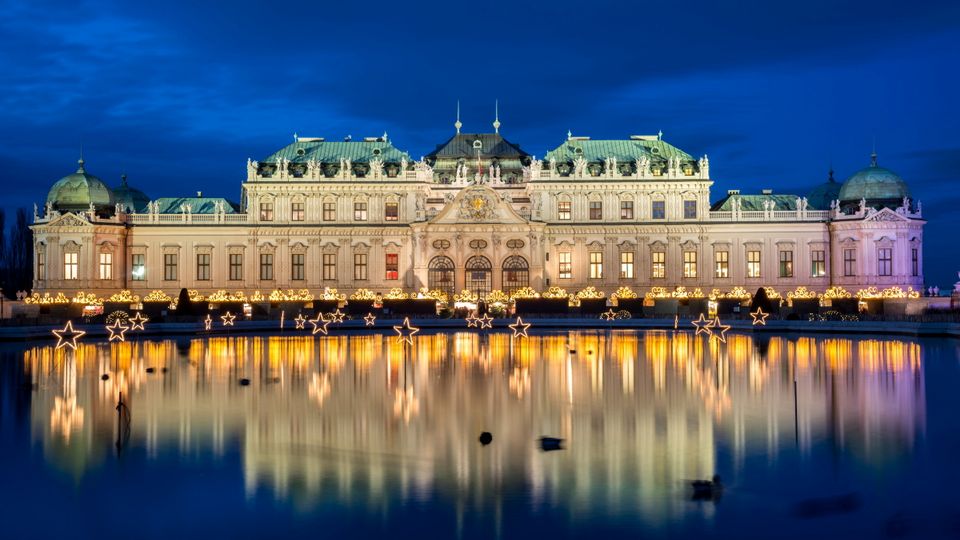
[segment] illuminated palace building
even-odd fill
[[[345,294],[360,288],[381,292],[397,287],[410,291],[427,287],[451,294],[465,289],[477,293],[557,286],[573,291],[592,286],[608,294],[625,285],[643,293],[653,287],[719,289],[770,287],[789,289],[801,286],[820,292],[835,284],[853,289],[874,286],[922,287],[922,213],[901,177],[873,162],[841,183],[830,179],[802,195],[730,191],[712,202],[709,158],[693,156],[665,141],[661,135],[601,141],[570,135],[541,160],[500,136],[498,121],[493,133],[462,133],[458,120],[455,135],[417,162],[385,136],[339,141],[302,136],[259,161],[249,160],[238,204],[221,197],[150,197],[123,181],[113,188],[86,171],[85,164],[53,185],[43,208],[35,212],[35,290],[71,294],[78,290],[103,294],[126,288],[140,295],[153,290],[252,290],[336,288]]]

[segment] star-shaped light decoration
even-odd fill
[[[478,317],[479,327],[481,329],[485,328],[492,329],[492,322],[494,319],[487,314],[484,314],[484,316],[479,318]]]
[[[696,326],[696,331],[695,335],[700,335],[702,332],[708,335],[712,335],[711,327],[713,326],[713,321],[706,319],[703,313],[701,311],[700,316],[697,320],[690,321],[695,328]]]
[[[476,328],[480,319],[473,314],[471,313],[470,315],[465,318],[466,323],[468,328],[471,327]]]
[[[130,323],[130,330],[134,331],[137,330],[144,331],[144,324],[149,321],[149,318],[143,316],[142,312],[137,311],[134,316],[127,321]]]
[[[318,333],[323,333],[324,335],[328,335],[328,328],[327,328],[331,321],[325,318],[322,312],[318,312],[317,318],[309,321],[312,326],[313,326],[312,335],[316,335]]]
[[[208,331],[211,330],[213,321],[211,315],[208,313],[206,318],[203,320],[204,324],[204,329]]]
[[[616,316],[616,313],[612,308],[608,310],[608,311],[601,314],[600,317],[606,321],[610,321],[615,320]]]
[[[375,325],[376,317],[372,312],[370,312],[363,318],[365,322],[365,326],[373,326]]]
[[[507,326],[512,329],[514,333],[513,338],[525,337],[524,338],[528,337],[527,331],[531,325],[530,323],[524,323],[521,317],[518,316],[516,322]]]
[[[74,350],[78,348],[77,340],[87,333],[81,330],[73,330],[72,321],[68,321],[63,330],[53,330],[52,332],[58,339],[57,349],[67,346]]]
[[[308,319],[301,313],[294,319],[295,323],[295,328],[298,329],[304,329],[306,323]]]
[[[125,342],[125,332],[130,329],[130,327],[122,324],[119,318],[114,321],[115,322],[111,325],[104,326],[109,333],[108,343],[116,340],[121,342]]]
[[[712,334],[717,337],[721,342],[726,343],[725,333],[732,327],[729,325],[725,325],[720,321],[719,317],[716,317],[711,321],[710,326],[716,331]]]
[[[224,326],[233,326],[236,316],[227,311],[224,315],[221,316],[222,321]]]
[[[767,317],[771,314],[763,312],[759,306],[756,312],[751,312],[750,314],[753,319],[752,324],[757,325],[765,326]]]
[[[410,326],[409,317],[405,317],[402,325],[398,325],[392,326],[398,335],[397,339],[399,343],[405,343],[413,344],[413,335],[419,332],[419,328]]]
[[[343,323],[345,314],[341,312],[339,308],[334,312],[330,313],[331,322],[336,323]]]

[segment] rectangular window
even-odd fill
[[[74,280],[78,279],[78,269],[79,267],[78,262],[79,254],[76,252],[68,252],[64,254],[64,279],[69,280]]]
[[[826,275],[826,271],[825,250],[813,250],[811,253],[811,273],[812,277],[822,277]]]
[[[108,280],[112,279],[113,255],[112,253],[99,253],[99,278],[102,280]]]
[[[322,279],[326,281],[331,281],[336,280],[336,254],[330,253],[325,253],[322,257]]]
[[[789,250],[781,250],[779,253],[779,278],[789,278],[793,277],[793,251]]]
[[[367,280],[367,254],[363,253],[356,253],[354,256],[354,280]]]
[[[45,267],[45,252],[41,251],[38,251],[36,256],[37,258],[37,280],[46,280]]]
[[[571,220],[571,201],[559,201],[558,204],[558,220]]]
[[[661,279],[665,278],[665,252],[659,251],[651,252],[651,261],[652,265],[651,270],[651,278]]]
[[[388,253],[385,257],[385,269],[386,273],[385,278],[387,280],[397,280],[399,277],[399,255],[395,253]]]
[[[301,281],[305,279],[305,274],[304,270],[305,266],[305,255],[302,253],[293,253],[291,256],[291,280],[296,281]]]
[[[919,251],[917,248],[913,248],[911,252],[912,262],[912,276],[919,276]]]
[[[178,254],[168,253],[164,255],[164,281],[176,281],[178,278]]]
[[[603,279],[603,252],[589,252],[589,275],[590,279]]]
[[[634,252],[621,252],[620,256],[621,260],[620,277],[622,279],[634,279]]]
[[[761,277],[761,251],[747,251],[747,278],[757,278]]]
[[[273,280],[274,276],[273,253],[262,253],[260,256],[260,280]]]
[[[301,202],[292,202],[291,205],[291,221],[304,221],[305,215],[305,203]]]
[[[201,281],[210,280],[210,272],[211,254],[201,253],[196,255],[196,280]]]
[[[684,219],[697,219],[697,200],[684,200],[683,205]]]
[[[367,221],[367,202],[354,202],[354,221]]]
[[[856,275],[856,249],[844,249],[843,253],[844,265],[844,276],[851,277]]]
[[[572,252],[559,252],[559,258],[558,269],[559,279],[572,279]]]
[[[683,278],[697,278],[697,252],[693,251],[683,251]]]
[[[602,202],[598,201],[590,201],[589,206],[589,220],[602,220]]]
[[[324,202],[322,208],[322,217],[323,221],[335,221],[336,217],[336,208],[334,202]]]
[[[234,281],[239,281],[243,279],[243,255],[238,253],[233,253],[229,255],[229,280]]]
[[[651,218],[656,220],[660,220],[665,219],[665,201],[660,200],[656,200],[651,202]]]
[[[715,251],[715,278],[729,278],[729,251]]]
[[[384,217],[385,221],[398,221],[399,217],[399,204],[396,202],[386,202],[384,209]]]
[[[273,221],[273,202],[260,202],[260,221]]]
[[[634,201],[620,201],[620,218],[623,220],[630,220],[634,219]]]
[[[892,276],[892,248],[878,248],[878,276]]]
[[[137,281],[141,281],[145,280],[145,254],[132,254],[131,275],[132,280]]]

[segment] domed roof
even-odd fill
[[[97,210],[112,209],[114,202],[114,197],[111,191],[101,179],[85,172],[84,161],[82,157],[78,162],[78,168],[76,172],[60,179],[51,188],[48,194],[47,203],[51,204],[55,209],[63,211],[88,211],[91,202]]]
[[[830,169],[829,176],[827,181],[813,188],[806,196],[808,202],[813,209],[826,210],[830,208],[831,202],[839,199],[842,184],[836,182],[833,175],[834,171]]]
[[[150,198],[145,193],[138,189],[128,185],[125,173],[121,178],[121,185],[112,189],[115,202],[120,204],[125,212],[143,212],[150,201]]]
[[[871,165],[857,172],[844,182],[839,194],[839,199],[846,203],[854,203],[864,199],[869,203],[882,203],[886,202],[899,204],[904,197],[910,198],[909,187],[895,172],[877,165],[876,154],[873,153]]]

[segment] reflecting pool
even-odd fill
[[[721,538],[898,537],[955,537],[960,534],[960,499],[954,495],[960,439],[955,418],[960,404],[960,342],[886,337],[833,337],[728,335],[727,343],[686,332],[585,331],[535,334],[518,340],[505,333],[418,333],[412,346],[399,344],[393,335],[362,334],[321,337],[246,336],[82,344],[76,352],[44,345],[3,345],[0,363],[0,470],[4,484],[0,504],[4,537],[261,537],[289,534],[329,537],[408,536],[450,538],[517,538],[531,535],[617,537],[696,535]],[[690,480],[711,478],[720,475],[723,489],[694,501]],[[546,452],[539,447],[540,436],[564,438],[563,450]],[[118,418],[117,401],[121,392],[130,416]],[[481,446],[477,436],[488,430],[493,443]]]

